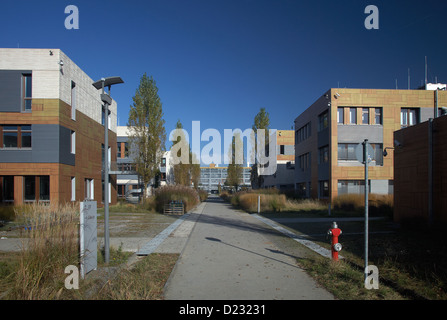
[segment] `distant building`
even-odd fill
[[[426,121],[411,127],[394,132],[394,139],[398,145],[389,153],[394,153],[394,218],[396,222],[439,223],[447,224],[447,198],[446,194],[447,186],[447,116],[441,116],[430,121]],[[439,100],[438,106],[447,106],[447,97],[445,92]]]
[[[204,190],[210,193],[217,193],[220,185],[223,189],[225,186],[225,182],[227,178],[227,167],[216,167],[213,163],[208,167],[200,167],[201,173],[199,184],[199,188]],[[241,187],[251,187],[250,174],[251,168],[247,167],[243,167],[242,179],[241,183]]]
[[[24,203],[39,202],[59,203],[89,199],[96,200],[99,207],[103,201],[102,161],[104,153],[104,122],[105,116],[99,91],[92,85],[94,81],[66,55],[60,49],[8,49],[0,48],[0,203],[20,205]],[[108,153],[116,156],[116,131],[117,105],[114,100],[109,108]],[[109,202],[116,203],[116,178],[111,174],[109,186],[110,194]]]
[[[137,174],[135,165],[129,145],[128,130],[128,126],[117,126],[117,153],[116,157],[117,161],[111,165],[112,170],[117,176],[117,190],[118,198],[124,198],[127,192],[131,190],[141,188],[141,183]],[[153,179],[150,184],[154,186],[160,186],[174,183],[173,170],[172,166],[170,164],[170,150],[164,153],[160,167],[160,175]]]
[[[393,151],[387,157],[383,157],[384,148],[394,146],[393,139],[394,131],[420,123],[433,116],[436,97],[436,91],[428,90],[400,90],[333,88],[326,92],[301,114],[295,120],[295,190],[304,197],[308,197],[332,200],[338,195],[349,193],[364,193],[364,166],[357,159],[355,150],[367,138],[373,150],[372,160],[369,167],[369,179],[368,183],[370,192],[380,194],[392,194],[394,186],[393,162],[394,158]],[[447,93],[439,90],[439,99],[445,99]]]
[[[294,130],[276,130],[277,158],[277,168],[275,174],[263,176],[263,181],[262,188],[275,188],[279,190],[294,190],[294,179],[295,157],[295,134]]]

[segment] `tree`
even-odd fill
[[[242,167],[243,159],[236,159],[236,155],[243,155],[243,143],[239,133],[237,133],[233,136],[231,146],[229,150],[229,157],[231,161],[228,166],[226,184],[233,187],[237,191],[242,182],[243,176],[243,169]]]
[[[253,188],[261,188],[263,181],[263,176],[258,174],[258,166],[260,165],[258,162],[258,157],[260,150],[258,150],[257,141],[257,132],[260,128],[265,130],[265,150],[268,150],[269,128],[270,124],[269,117],[269,113],[264,109],[266,108],[261,108],[257,115],[256,115],[254,119],[254,123],[252,127],[254,135],[252,137],[252,144],[254,147],[255,158],[253,162],[251,173],[251,182]]]
[[[136,170],[144,186],[144,191],[143,200],[147,193],[149,183],[155,178],[158,172],[162,157],[165,150],[166,134],[164,126],[165,122],[163,116],[162,104],[158,94],[158,89],[155,81],[152,76],[148,77],[145,73],[140,80],[140,84],[133,98],[133,103],[130,107],[128,123],[129,143],[133,159],[136,165]]]
[[[173,165],[174,171],[174,179],[175,183],[180,185],[191,186],[191,181],[196,189],[197,189],[199,185],[200,175],[200,165],[198,162],[196,155],[191,152],[190,146],[185,135],[181,129],[183,129],[182,122],[178,120],[175,128],[180,130],[177,133],[177,140],[173,141],[171,148],[171,156],[176,157],[180,162]],[[187,156],[182,155],[182,151],[183,152],[187,153]],[[173,154],[174,151],[177,154]]]

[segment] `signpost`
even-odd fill
[[[364,277],[366,281],[368,274],[367,272],[368,268],[368,219],[369,221],[368,212],[368,195],[369,191],[368,180],[368,164],[371,160],[374,151],[371,146],[368,142],[368,139],[365,139],[363,143],[359,143],[356,149],[356,156],[358,161],[364,164],[365,168],[365,211],[364,234]]]
[[[80,203],[80,261],[81,259],[80,267],[80,271],[82,279],[84,279],[85,275],[92,270],[97,270],[97,205],[96,201],[87,200]]]

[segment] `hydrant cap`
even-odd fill
[[[338,226],[336,222],[334,222],[333,221],[332,226],[333,229],[338,228]]]

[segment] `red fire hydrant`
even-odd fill
[[[338,227],[336,222],[332,222],[331,230],[330,228],[327,233],[332,236],[331,247],[332,254],[332,258],[334,261],[338,261],[338,252],[342,250],[342,245],[338,242],[338,238],[342,232]]]

